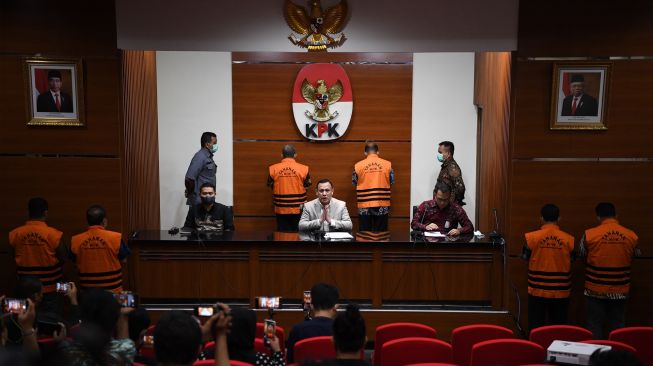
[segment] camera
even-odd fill
[[[281,297],[270,297],[262,296],[257,298],[257,308],[262,309],[276,309],[280,308],[281,301]]]
[[[27,301],[24,299],[5,298],[2,309],[4,313],[14,313],[18,314],[27,310]]]
[[[56,285],[56,292],[61,293],[66,293],[70,290],[70,286],[69,283],[63,282],[57,282]]]
[[[136,295],[130,291],[126,291],[116,294],[114,292],[114,296],[118,302],[122,307],[127,307],[132,308],[136,307]]]

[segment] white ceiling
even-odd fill
[[[517,48],[518,0],[393,0],[349,0],[350,18],[344,30],[347,39],[341,47],[330,51],[351,52],[404,52],[511,51]],[[287,37],[291,32],[283,17],[283,0],[241,0],[237,1],[215,0],[116,0],[118,47],[122,49],[189,51],[248,51],[291,52],[304,50],[291,44]],[[339,0],[322,0],[323,9],[336,4]],[[292,0],[299,5],[306,6],[307,0]]]

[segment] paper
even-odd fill
[[[346,232],[329,232],[325,233],[325,238],[328,239],[353,239],[353,236],[350,234]]]
[[[424,236],[427,237],[446,237],[446,235],[441,233],[438,231],[426,231],[425,233],[424,231]]]

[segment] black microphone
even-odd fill
[[[495,224],[494,229],[493,231],[489,233],[489,237],[494,243],[494,241],[498,241],[502,239],[502,235],[498,232],[499,225],[497,213],[497,209],[493,207],[493,213],[495,220]]]

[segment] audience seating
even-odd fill
[[[546,356],[546,351],[539,345],[533,342],[519,339],[498,339],[480,342],[472,347],[470,366],[477,366],[498,365],[507,366],[517,366],[527,364],[535,364],[545,362]]]
[[[653,366],[653,327],[627,327],[625,328],[617,329],[611,332],[609,336],[609,340],[614,341],[621,342],[631,346],[637,350],[637,354],[641,362],[646,366]]]
[[[552,325],[550,326],[543,326],[531,330],[529,340],[538,344],[546,350],[554,340],[559,340],[575,342],[579,342],[585,340],[592,339],[593,337],[592,333],[586,329],[581,327],[566,325]]]
[[[216,345],[215,341],[207,341],[203,346],[203,352],[205,352],[209,351],[214,350]]]
[[[332,359],[336,357],[336,353],[331,336],[322,336],[318,337],[315,337],[302,340],[296,343],[294,347],[294,360],[295,364],[299,364],[305,359],[315,360]]]
[[[584,340],[586,341],[582,341],[582,343],[611,346],[613,350],[621,350],[630,352],[634,354],[639,357],[636,349],[633,347],[624,343],[615,341],[605,340]]]
[[[474,344],[487,340],[498,339],[506,339],[515,338],[511,329],[499,326],[487,324],[477,324],[458,327],[452,331],[451,342],[453,350],[453,362],[462,366],[469,366],[471,350]]]
[[[414,337],[407,337],[386,342],[382,347],[382,354],[380,361],[380,366],[403,366],[407,364],[417,363],[440,362],[450,363],[453,362],[453,353],[451,345],[446,342],[432,338]]]
[[[430,327],[422,324],[414,323],[401,322],[399,323],[392,323],[383,325],[376,328],[374,353],[372,358],[374,366],[380,366],[380,359],[382,356],[382,347],[386,342],[398,339],[410,337],[437,338],[437,331]]]

